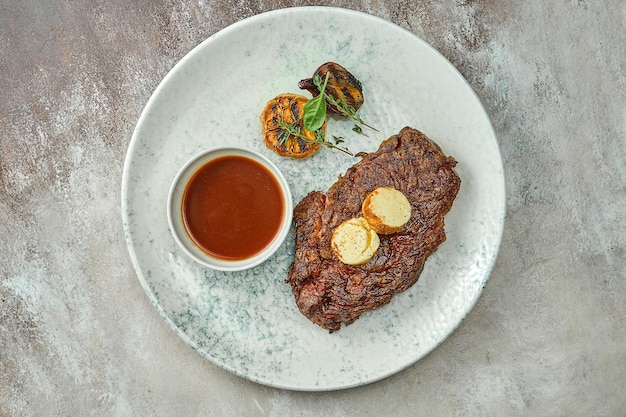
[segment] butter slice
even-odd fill
[[[409,201],[403,193],[391,187],[379,187],[372,191],[365,199],[362,205],[363,216],[375,231],[380,234],[390,234],[395,233],[403,226],[407,223],[411,216],[412,209]]]
[[[377,251],[380,244],[380,240],[377,233],[363,217],[359,217],[346,220],[334,229],[331,241],[331,246],[333,251],[340,261],[349,265],[360,265],[369,261]]]

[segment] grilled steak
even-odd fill
[[[294,262],[290,266],[287,282],[291,285],[299,311],[313,322],[330,331],[339,330],[342,324],[351,324],[363,313],[389,303],[394,294],[406,290],[417,281],[427,259],[446,238],[444,230],[444,216],[450,209],[460,187],[460,179],[454,170],[457,161],[443,153],[439,146],[422,133],[406,126],[397,134],[384,141],[377,151],[366,155],[334,183],[327,192],[312,191],[294,208],[294,220],[296,224],[296,249]],[[346,265],[339,261],[332,251],[330,243],[334,228],[347,219],[361,216],[361,205],[368,193],[380,186],[394,187],[405,194],[412,206],[411,218],[406,225],[393,235],[380,235],[381,244],[377,252],[368,263],[358,266]]]

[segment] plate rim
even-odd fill
[[[177,336],[209,362],[241,378],[266,386],[288,390],[313,392],[342,390],[374,383],[396,374],[412,366],[430,354],[455,332],[474,308],[491,276],[501,248],[506,220],[506,185],[504,167],[501,150],[493,124],[480,98],[467,80],[453,64],[440,52],[416,34],[384,18],[360,11],[351,9],[331,6],[299,6],[274,9],[244,18],[217,31],[199,43],[190,50],[171,67],[152,92],[142,109],[130,139],[124,160],[121,185],[121,206],[124,237],[134,271],[150,302]],[[469,301],[467,309],[462,316],[438,342],[433,344],[427,351],[406,362],[403,366],[394,368],[375,377],[364,380],[356,380],[350,384],[315,386],[311,384],[298,386],[273,382],[241,372],[235,367],[207,355],[192,339],[174,323],[159,303],[157,297],[147,282],[134,249],[133,237],[129,227],[129,202],[127,198],[129,187],[129,174],[132,158],[137,148],[143,125],[162,90],[166,87],[170,79],[174,78],[180,68],[206,45],[254,21],[271,18],[276,15],[288,13],[307,13],[314,12],[354,14],[402,32],[414,38],[439,57],[463,82],[479,106],[481,114],[488,125],[490,143],[499,157],[497,163],[501,173],[499,180],[502,192],[498,211],[501,215],[500,225],[493,241],[493,254],[481,282],[481,289],[475,293]]]

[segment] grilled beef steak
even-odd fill
[[[296,225],[296,249],[294,262],[290,266],[287,282],[291,285],[298,307],[304,316],[324,328],[333,331],[340,329],[341,325],[353,323],[362,313],[389,303],[394,294],[406,290],[417,281],[427,259],[446,238],[444,230],[444,216],[450,209],[460,187],[460,179],[453,169],[457,161],[443,153],[439,146],[422,133],[406,126],[397,134],[384,141],[377,151],[366,155],[333,184],[326,194],[319,191],[310,192],[294,209],[294,218]],[[345,265],[333,254],[330,243],[334,228],[347,219],[361,216],[361,205],[368,193],[380,186],[390,186],[402,192],[411,203],[412,213],[409,222],[394,234],[380,236],[380,248],[370,261],[360,266]]]

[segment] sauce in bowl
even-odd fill
[[[265,167],[253,159],[238,155],[230,155],[211,160],[196,171],[187,184],[183,194],[181,212],[185,228],[190,238],[201,250],[214,257],[229,260],[237,260],[249,258],[260,252],[270,244],[279,232],[285,215],[286,206],[280,185],[274,175]]]
[[[244,148],[226,146],[208,149],[197,154],[187,161],[179,170],[171,184],[167,200],[167,216],[169,228],[180,249],[195,262],[215,270],[235,272],[250,269],[266,261],[281,248],[290,231],[293,217],[293,203],[289,185],[279,168],[269,159],[257,151]]]

